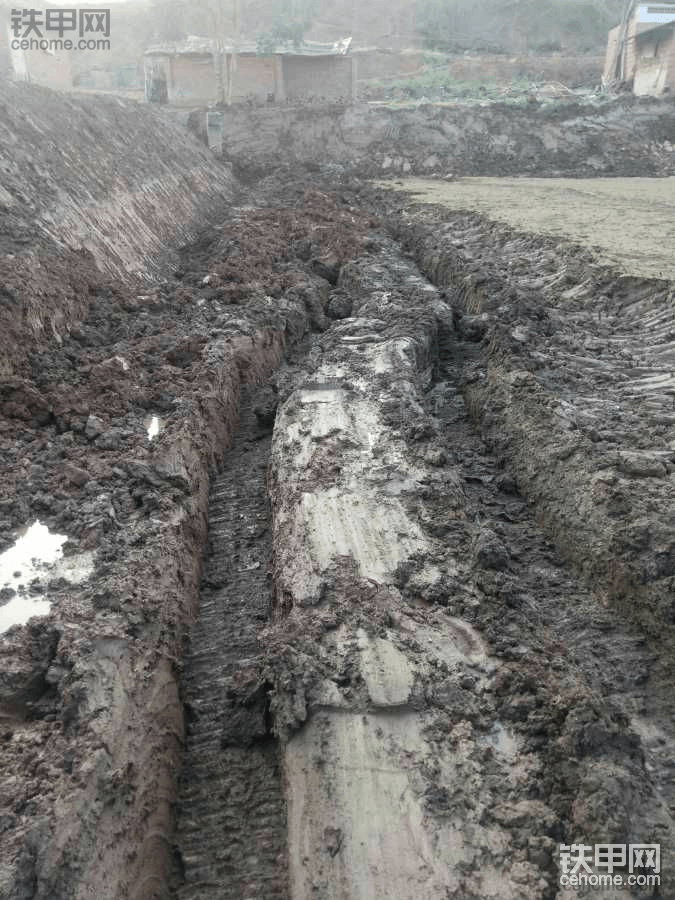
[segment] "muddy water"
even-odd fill
[[[92,569],[93,554],[89,553],[63,558],[61,549],[68,536],[53,533],[37,519],[33,524],[21,530],[15,543],[0,555],[0,590],[4,590],[11,597],[0,604],[0,635],[12,626],[26,624],[32,617],[47,615],[51,608],[51,601],[47,598],[25,593],[29,583],[34,582],[41,593],[45,586],[38,584],[41,578],[53,579],[63,578],[72,583],[80,582],[89,575]]]
[[[396,182],[394,189],[414,195],[414,199],[445,206],[450,209],[477,211],[519,229],[576,241],[597,250],[601,260],[620,266],[625,273],[646,277],[675,278],[675,260],[671,251],[675,243],[675,178],[618,178],[582,179],[562,178],[464,177],[452,182],[435,179],[412,178]]]

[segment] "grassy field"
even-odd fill
[[[591,179],[495,178],[480,177],[448,182],[432,179],[413,178],[382,184],[394,190],[409,192],[417,201],[446,205],[449,209],[476,211],[520,230],[566,238],[597,251],[602,260],[618,265],[625,273],[649,277],[675,278],[675,178],[613,178]]]

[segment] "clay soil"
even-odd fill
[[[0,385],[2,486],[0,548],[12,546],[19,528],[38,519],[53,531],[69,536],[64,554],[79,561],[88,550],[96,550],[95,572],[79,585],[46,574],[18,587],[20,595],[51,600],[51,614],[3,633],[0,643],[0,728],[1,734],[0,897],[72,898],[105,896],[164,897],[171,862],[166,852],[172,829],[171,814],[183,743],[183,711],[179,693],[184,646],[197,607],[202,551],[205,544],[209,472],[221,457],[237,424],[240,385],[265,379],[308,329],[324,330],[330,290],[344,261],[362,252],[371,218],[352,209],[337,195],[293,185],[277,203],[271,186],[257,208],[231,206],[224,221],[181,250],[181,264],[154,286],[107,283],[92,266],[89,270],[89,313],[60,345],[29,352]],[[162,420],[161,433],[151,443],[146,430],[152,415]],[[97,862],[98,848],[105,846],[106,863]],[[14,596],[11,588],[2,593],[3,604]]]

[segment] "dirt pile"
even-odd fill
[[[499,171],[551,165],[672,171],[671,105],[617,105],[602,111],[391,109],[228,111],[230,149],[250,175],[285,148],[288,162],[244,192],[154,282],[106,278],[95,254],[112,248],[115,272],[131,268],[127,245],[105,223],[129,224],[129,241],[145,215],[160,219],[184,176],[164,170],[152,188],[145,169],[116,192],[115,172],[104,165],[92,203],[63,204],[81,224],[107,208],[88,257],[67,227],[60,244],[48,221],[58,199],[20,214],[18,172],[11,169],[4,268],[9,363],[0,379],[0,457],[6,489],[0,501],[0,551],[36,518],[67,537],[62,567],[19,578],[18,598],[51,603],[50,613],[0,634],[0,894],[10,900],[292,897],[559,899],[558,844],[661,843],[665,898],[673,882],[673,472],[675,471],[671,283],[622,277],[589,252],[470,216],[398,201],[350,178],[358,173],[450,166]],[[209,179],[213,159],[181,182],[184,198]],[[204,211],[233,186],[221,168],[214,194],[207,190]],[[144,111],[133,111],[139,152],[146,154]],[[190,200],[163,235],[201,209]],[[131,193],[140,203],[128,221],[118,215]],[[39,271],[22,304],[21,273]],[[224,465],[245,392],[242,428]],[[294,169],[292,159],[318,156],[323,163]],[[8,343],[32,335],[22,359]],[[184,167],[189,142],[168,151]],[[160,246],[146,234],[137,258]],[[0,592],[0,610],[16,599],[13,588]],[[611,900],[641,895],[618,889]]]
[[[0,202],[0,374],[9,374],[27,347],[62,339],[69,327],[84,316],[91,296],[101,282],[101,273],[129,281],[131,275],[155,276],[167,262],[168,249],[188,240],[222,202],[233,197],[234,183],[230,173],[176,123],[149,107],[115,98],[74,98],[33,86],[0,80],[0,165],[2,172]]]

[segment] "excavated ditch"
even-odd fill
[[[30,592],[52,601],[50,614],[0,636],[1,894],[11,900],[77,900],[102,895],[117,898],[309,900],[370,899],[556,900],[583,895],[559,889],[558,844],[661,843],[662,889],[604,891],[611,900],[670,897],[675,889],[675,730],[673,726],[673,540],[672,284],[622,278],[576,248],[513,232],[476,217],[418,207],[401,217],[382,194],[344,183],[338,193],[270,180],[184,255],[181,268],[146,295],[99,287],[88,317],[58,349],[36,353],[3,387],[3,458],[16,498],[3,506],[0,539],[8,547],[18,526],[36,514],[70,537],[68,555],[94,554],[93,570],[81,586],[58,579],[33,581]],[[149,442],[146,427],[154,415],[163,429]]]

